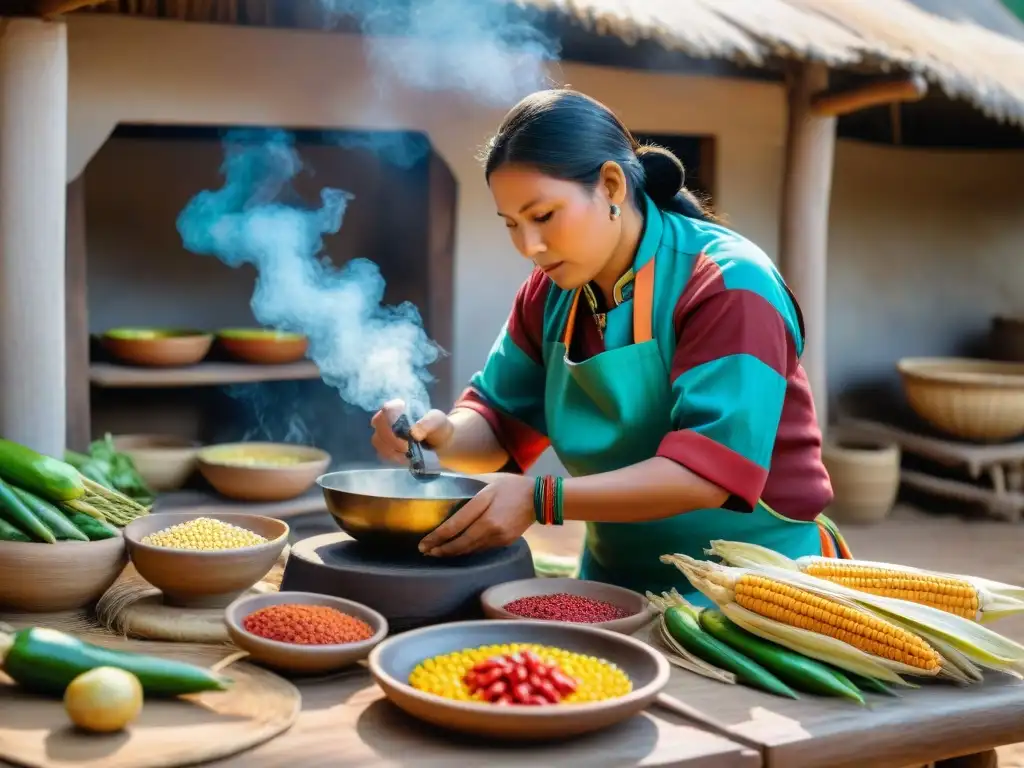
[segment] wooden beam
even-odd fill
[[[818,117],[838,117],[868,108],[899,102],[909,102],[921,100],[927,93],[928,87],[926,80],[921,75],[914,75],[909,77],[878,80],[852,88],[823,92],[814,96],[811,101],[811,113]]]
[[[65,294],[66,392],[67,406],[66,439],[67,447],[81,452],[87,449],[91,438],[91,395],[89,374],[90,356],[90,342],[88,320],[85,174],[83,174],[67,185],[66,206]]]
[[[780,226],[780,270],[800,305],[805,325],[804,351],[801,361],[809,381],[819,423],[824,432],[828,422],[828,407],[826,339],[826,279],[829,213],[836,132],[836,118],[815,115],[811,108],[813,98],[827,87],[828,71],[822,64],[794,63],[787,79],[788,119]]]
[[[82,8],[100,5],[106,0],[35,0],[36,13],[40,16],[47,18],[62,15]]]

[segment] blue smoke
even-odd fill
[[[460,91],[489,106],[510,106],[528,93],[548,86],[546,62],[558,59],[559,49],[557,41],[526,20],[523,10],[507,0],[410,0],[404,3],[393,0],[320,0],[328,16],[335,21],[343,17],[353,17],[367,37],[366,42],[372,66],[378,75],[384,74],[415,89],[428,91],[445,90]],[[408,38],[397,42],[394,37]]]
[[[356,131],[326,133],[328,143],[347,149],[356,150],[364,149],[371,151],[384,161],[396,167],[406,170],[413,168],[426,159],[431,149],[427,136],[421,133],[376,131],[372,132]]]
[[[252,264],[258,272],[251,307],[257,321],[266,326],[307,335],[310,342],[309,357],[319,366],[323,380],[336,388],[346,402],[371,412],[394,396],[405,400],[416,417],[430,408],[427,384],[433,380],[427,369],[442,352],[425,333],[418,310],[408,302],[395,306],[382,306],[385,282],[377,265],[367,259],[354,259],[338,270],[322,252],[324,235],[338,233],[351,195],[339,189],[323,189],[319,207],[307,208],[281,202],[280,197],[296,198],[291,182],[303,167],[290,134],[284,132],[241,130],[227,134],[227,157],[221,169],[226,181],[220,189],[199,192],[178,216],[177,226],[185,248],[199,254],[215,256],[231,267]]]

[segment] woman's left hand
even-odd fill
[[[455,556],[510,545],[518,539],[536,519],[533,504],[535,481],[531,478],[515,475],[508,475],[500,478],[488,485],[458,511],[423,539],[419,546],[420,551],[431,556]]]

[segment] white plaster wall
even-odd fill
[[[460,183],[456,264],[454,380],[465,381],[482,363],[528,265],[511,247],[502,224],[497,220],[475,156],[504,111],[488,109],[451,94],[405,92],[398,83],[385,84],[391,100],[379,105],[359,38],[321,33],[252,29],[121,18],[83,16],[69,19],[70,91],[69,174],[76,177],[119,121],[145,123],[387,128],[398,127],[426,131]],[[633,72],[567,64],[552,71],[555,82],[567,83],[613,105],[631,127],[639,131],[712,134],[718,137],[718,202],[738,227],[774,254],[784,113],[780,90],[765,84]],[[102,238],[91,223],[90,244]],[[179,242],[167,244],[180,254]]]

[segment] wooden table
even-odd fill
[[[723,689],[724,685],[693,674],[674,674],[665,691],[728,726],[737,739],[760,746],[766,768],[899,768],[925,764],[941,759],[982,752],[995,747],[1024,741],[1024,682],[996,674],[983,684],[962,689],[945,683],[929,683],[916,690],[909,690],[897,698],[869,695],[866,709],[835,699],[807,696],[797,701],[767,695],[739,685]]]
[[[410,717],[386,700],[364,667],[357,670],[332,679],[298,683],[304,700],[299,721],[286,733],[261,746],[234,757],[205,765],[243,768],[266,768],[293,765],[309,768],[324,766],[407,766],[418,768],[465,766],[549,766],[589,768],[632,766],[667,768],[756,768],[762,764],[759,752],[703,730],[671,714],[654,709],[610,730],[552,745],[500,745],[441,732]]]

